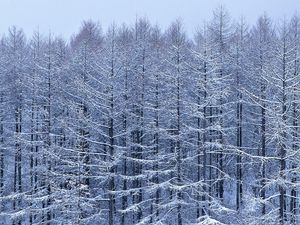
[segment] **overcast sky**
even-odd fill
[[[290,17],[296,10],[300,13],[300,0],[0,0],[0,33],[6,32],[9,26],[14,25],[23,28],[26,34],[31,35],[38,27],[41,32],[46,33],[50,31],[56,34],[61,35],[67,38],[72,34],[77,31],[82,21],[89,19],[100,21],[105,30],[112,22],[119,24],[123,22],[133,24],[137,15],[139,17],[147,16],[152,23],[158,23],[163,28],[167,27],[170,22],[179,17],[183,19],[185,27],[189,34],[193,33],[197,26],[205,20],[210,20],[213,9],[222,4],[229,12],[233,19],[238,19],[242,14],[250,24],[255,23],[257,17],[265,11],[277,22],[285,16]]]

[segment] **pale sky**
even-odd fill
[[[42,33],[47,33],[51,30],[52,33],[68,38],[78,30],[83,20],[91,19],[100,22],[104,30],[113,22],[120,24],[124,22],[132,25],[137,17],[147,16],[151,22],[159,24],[162,28],[166,28],[174,19],[179,18],[183,20],[186,29],[189,34],[193,33],[198,25],[201,25],[204,20],[210,20],[213,9],[220,5],[224,5],[229,12],[233,19],[238,19],[243,15],[250,24],[254,24],[258,16],[265,12],[277,22],[285,16],[289,17],[296,11],[300,12],[300,0],[0,0],[0,33],[6,32],[9,26],[15,25],[24,29],[25,33],[29,35],[38,28]]]

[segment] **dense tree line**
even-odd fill
[[[60,224],[81,225],[85,224],[124,225],[136,224],[177,225],[196,224],[200,225],[243,224],[299,224],[300,160],[300,17],[295,15],[283,20],[275,26],[267,15],[261,16],[251,28],[243,19],[233,23],[225,9],[221,7],[214,11],[212,19],[200,27],[193,38],[186,36],[181,20],[176,20],[164,31],[150,23],[146,18],[137,19],[135,26],[113,25],[104,33],[99,24],[89,21],[84,21],[78,33],[67,42],[61,38],[35,32],[31,39],[27,40],[22,30],[12,27],[0,40],[0,224],[7,225]]]

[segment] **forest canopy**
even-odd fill
[[[69,40],[37,32],[28,40],[21,28],[12,27],[1,37],[0,48],[0,225],[44,225],[122,225],[141,224],[170,225],[275,224],[299,224],[300,146],[300,18],[296,13],[276,24],[264,13],[252,27],[242,19],[234,22],[224,8],[220,7],[215,10],[211,19],[200,26],[192,38],[187,35],[181,20],[175,20],[165,31],[150,23],[147,18],[138,18],[133,26],[114,24],[104,31],[99,23],[84,21],[78,32]]]

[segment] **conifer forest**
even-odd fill
[[[254,24],[249,24],[243,19],[233,20],[222,6],[212,12],[209,20],[199,26],[192,36],[186,33],[183,20],[176,20],[163,30],[145,17],[137,18],[134,24],[112,24],[108,29],[102,29],[100,24],[91,20],[84,21],[76,33],[68,40],[50,33],[35,32],[31,37],[27,37],[21,28],[13,26],[0,38],[0,225],[278,225],[300,225],[300,17],[296,14],[287,16],[276,22],[266,14],[261,15]]]

